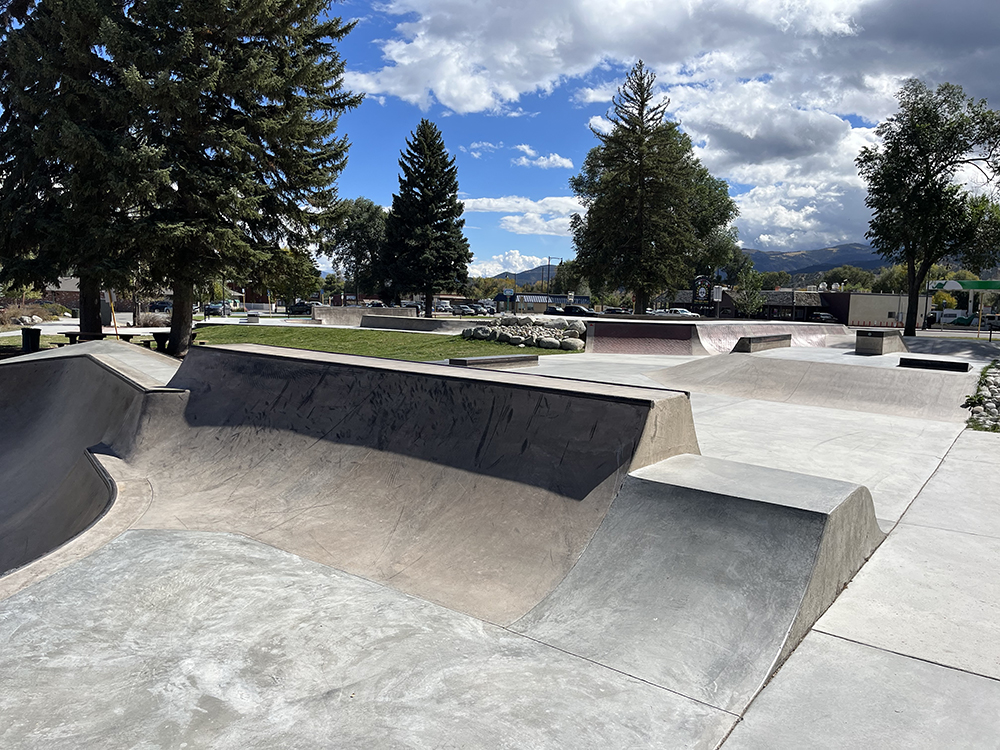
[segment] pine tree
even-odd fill
[[[393,196],[392,207],[386,223],[386,256],[384,266],[392,283],[391,294],[396,298],[405,293],[418,292],[424,295],[426,317],[432,317],[433,296],[445,290],[459,287],[467,281],[467,265],[473,258],[463,231],[463,205],[458,199],[458,178],[454,158],[448,157],[440,130],[428,120],[422,119],[401,153],[400,164],[399,192]]]
[[[587,209],[586,216],[574,215],[571,223],[580,269],[596,290],[623,287],[635,293],[637,313],[646,309],[651,298],[666,289],[675,290],[689,281],[694,267],[709,258],[724,257],[731,251],[732,235],[725,230],[738,212],[723,181],[713,178],[694,156],[689,138],[672,122],[665,119],[668,101],[655,102],[654,88],[655,76],[638,61],[614,99],[611,133],[593,132],[601,143],[587,154],[581,174],[571,179],[569,184]]]
[[[99,292],[106,287],[124,288],[136,271],[143,252],[143,230],[136,218],[138,203],[166,178],[157,168],[157,150],[138,140],[129,96],[103,48],[102,26],[110,19],[124,20],[122,5],[108,0],[46,0],[9,6],[0,20],[0,253],[3,281],[34,286],[54,284],[59,276],[76,275],[81,281],[81,331],[101,331]]]
[[[0,56],[0,265],[9,280],[49,281],[66,272],[78,273],[85,291],[122,282],[142,265],[153,281],[171,286],[175,293],[169,351],[181,355],[189,342],[194,287],[208,279],[243,274],[284,249],[304,255],[341,211],[333,183],[346,164],[347,140],[335,137],[338,115],[362,99],[342,89],[343,65],[333,45],[353,28],[337,19],[320,21],[328,0],[232,0],[142,0],[125,4],[104,0],[31,0],[4,8]]]
[[[158,149],[170,182],[148,203],[147,217],[154,246],[154,272],[173,287],[175,305],[168,351],[180,355],[190,339],[191,309],[196,284],[207,277],[244,272],[284,249],[303,254],[320,239],[322,228],[340,215],[334,182],[346,164],[348,141],[334,137],[339,114],[358,105],[362,98],[342,89],[343,64],[334,45],[354,27],[338,18],[320,21],[329,0],[226,0],[145,0],[132,6],[128,22],[109,33],[108,49],[127,85],[147,113],[140,123],[141,137]]]

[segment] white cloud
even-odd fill
[[[524,256],[517,250],[510,250],[498,255],[494,256],[487,260],[474,262],[468,266],[469,275],[476,277],[491,277],[506,271],[516,273],[532,269],[545,264],[548,259],[534,256]]]
[[[472,143],[467,147],[463,146],[459,146],[459,151],[470,154],[473,158],[480,159],[483,153],[491,153],[504,147],[502,142],[494,144],[486,141],[478,141]]]
[[[565,168],[572,169],[574,166],[572,160],[553,153],[547,156],[529,159],[526,155],[513,160],[512,163],[517,166],[532,167],[539,167],[543,169],[560,168]]]
[[[671,99],[670,112],[697,145],[696,152],[713,174],[750,188],[738,198],[742,213],[738,221],[745,244],[777,249],[862,240],[868,217],[854,160],[862,147],[874,141],[874,125],[896,110],[895,93],[905,78],[917,75],[932,84],[947,81],[963,84],[967,93],[1000,106],[1000,45],[997,41],[995,0],[961,0],[958,4],[893,0],[555,0],[544,3],[513,0],[488,5],[472,0],[390,0],[374,9],[399,22],[380,44],[383,61],[376,69],[349,72],[348,86],[380,96],[397,96],[426,110],[437,103],[456,113],[524,114],[518,103],[524,95],[566,89],[573,106],[589,109],[579,118],[601,133],[610,129],[606,117],[593,114],[595,104],[609,106],[626,70],[639,57],[657,74],[659,91]],[[531,234],[567,234],[569,214],[548,212],[530,206],[510,211],[499,222],[508,232]],[[571,168],[584,154],[543,154],[521,142],[513,165],[543,168]]]
[[[587,123],[590,129],[599,133],[608,134],[613,130],[613,122],[602,116],[592,116]]]
[[[468,199],[464,201],[465,212],[498,213],[506,214],[498,221],[501,228],[514,234],[533,235],[570,236],[570,218],[573,213],[584,213],[584,207],[572,196],[558,197],[548,197],[537,201],[518,196],[508,196],[499,198],[488,198]]]

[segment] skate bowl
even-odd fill
[[[587,351],[593,353],[672,355],[684,356],[721,354],[731,352],[741,338],[787,334],[791,335],[791,346],[825,346],[827,335],[845,335],[848,329],[838,324],[804,323],[786,323],[767,321],[728,321],[702,320],[694,322],[634,320],[587,320]]]
[[[33,394],[58,413],[79,402],[80,385],[111,400],[87,402],[68,429],[81,433],[67,449],[66,473],[82,459],[105,471],[103,487],[78,484],[75,495],[89,497],[98,517],[67,545],[84,541],[129,503],[116,534],[11,594],[0,575],[0,656],[2,736],[12,746],[45,747],[68,735],[77,743],[127,748],[153,737],[161,746],[334,745],[354,746],[717,747],[753,698],[881,541],[868,490],[855,485],[699,456],[687,393],[616,385],[244,345],[193,348],[165,389],[142,389],[77,354],[50,358],[36,366],[57,372]],[[5,497],[0,505],[0,525],[16,545],[21,527]],[[13,578],[51,562],[58,550],[10,573]],[[20,367],[2,366],[0,387],[19,376]],[[97,408],[109,412],[105,420],[83,424]]]
[[[59,547],[87,528],[106,511],[114,497],[115,488],[97,461],[85,450],[90,446],[113,441],[130,414],[139,410],[144,390],[117,371],[87,356],[5,362],[0,368],[0,424],[0,478],[0,575],[26,564]]]
[[[974,392],[978,374],[908,370],[901,368],[852,365],[782,359],[733,352],[725,356],[688,362],[648,374],[651,378],[667,387],[693,392],[725,395],[748,399],[755,399],[955,422],[964,422],[969,414],[961,406],[968,394]]]

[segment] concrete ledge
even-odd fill
[[[930,359],[915,357],[901,357],[899,361],[899,367],[921,369],[966,373],[972,369],[972,365],[967,362],[951,360],[944,360]]]
[[[477,322],[459,318],[445,319],[432,319],[415,317],[377,316],[365,314],[360,320],[360,327],[425,332],[450,332],[459,333],[466,328],[477,326]]]
[[[415,318],[418,311],[412,308],[381,308],[314,306],[312,310],[312,319],[327,325],[340,325],[357,326],[361,325],[364,316],[379,316],[405,318]]]
[[[871,495],[866,488],[844,482],[694,455],[679,455],[631,473],[583,557],[557,589],[511,628],[532,638],[735,714],[740,714],[885,537],[876,523]]]
[[[777,334],[757,336],[745,336],[740,338],[732,350],[732,352],[739,353],[753,353],[776,348],[791,347],[791,333],[785,334]]]
[[[534,366],[538,365],[538,355],[516,354],[518,355],[507,355],[485,356],[449,359],[449,364],[454,366],[493,369],[501,369]]]
[[[897,352],[909,352],[900,330],[857,330],[855,353],[861,355],[880,355]]]

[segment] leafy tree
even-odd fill
[[[717,265],[716,257],[731,249],[724,234],[737,211],[724,182],[713,178],[694,156],[690,140],[675,123],[665,119],[668,101],[654,102],[654,75],[639,62],[634,66],[614,99],[611,133],[593,132],[601,143],[587,154],[581,173],[570,180],[571,187],[588,211],[585,216],[573,215],[571,223],[579,268],[595,290],[624,288],[634,291],[637,309],[644,309],[658,292],[687,285],[698,265]]]
[[[468,280],[465,292],[467,297],[474,300],[485,299],[493,299],[507,287],[508,282],[503,279],[499,279],[484,277],[475,277]]]
[[[422,119],[406,144],[400,159],[399,193],[393,195],[392,207],[386,223],[385,268],[392,285],[392,296],[396,298],[405,293],[418,292],[423,294],[426,317],[432,317],[434,295],[446,290],[461,287],[468,278],[467,265],[473,258],[463,231],[463,205],[458,199],[458,180],[454,157],[448,157],[441,133],[432,122]]]
[[[136,105],[121,75],[105,51],[110,27],[126,25],[126,6],[107,0],[72,2],[41,0],[36,2],[4,3],[0,28],[0,280],[18,285],[49,286],[66,274],[79,277],[81,293],[81,331],[100,332],[100,292],[102,288],[132,289],[147,232],[137,208],[142,198],[158,187],[169,186],[168,176],[158,169],[159,149],[144,142],[135,128]]]
[[[777,271],[773,272],[761,272],[761,289],[772,289],[786,287],[790,285],[792,281],[792,277],[787,271]]]
[[[872,286],[872,291],[882,293],[907,293],[907,273],[904,265],[895,265],[888,268],[882,269]],[[934,264],[926,276],[928,281],[947,278],[950,272],[946,266],[939,264]]]
[[[955,309],[957,306],[957,301],[954,296],[944,291],[940,290],[935,292],[932,298],[931,303],[935,309],[943,310],[946,309]]]
[[[334,272],[327,274],[323,280],[322,290],[328,295],[343,294],[346,290],[346,282],[345,277],[341,274],[339,270],[335,270]]]
[[[907,81],[898,95],[901,110],[881,124],[876,131],[882,144],[864,148],[856,160],[860,175],[868,184],[867,205],[873,213],[866,236],[881,256],[906,267],[908,304],[904,335],[915,335],[918,308],[918,299],[933,264],[949,257],[961,259],[973,248],[979,220],[967,194],[954,180],[960,170],[974,169],[991,182],[1000,168],[1000,114],[987,108],[986,102],[967,98],[959,86],[945,83],[933,91],[916,78]]]
[[[738,312],[745,317],[755,317],[764,305],[766,300],[761,291],[762,283],[761,274],[754,270],[751,263],[749,267],[744,268],[737,279],[731,295]]]
[[[983,195],[979,195],[969,198],[969,204],[972,220],[976,227],[976,232],[970,247],[966,252],[963,259],[964,265],[974,271],[977,276],[981,276],[988,268],[995,267],[1000,257],[1000,205]]]
[[[263,270],[262,279],[264,283],[274,296],[284,300],[286,305],[294,303],[297,299],[307,299],[322,288],[323,284],[322,274],[312,257],[307,253],[292,250],[288,248],[283,248],[269,256],[267,263]]]
[[[582,286],[586,284],[586,280],[582,274],[580,266],[576,260],[561,261],[556,269],[555,274],[551,281],[550,287],[551,293],[562,295],[571,292],[578,293],[582,293]]]
[[[355,290],[357,300],[364,294],[379,294],[384,290],[386,280],[382,264],[382,258],[386,237],[386,213],[381,206],[365,197],[343,201],[345,212],[339,223],[329,231],[327,239],[322,246],[322,251],[331,256],[345,268],[347,277]]]
[[[846,288],[856,291],[867,291],[871,290],[876,278],[873,272],[850,265],[843,265],[826,272],[823,276],[823,281],[830,287],[834,282],[842,286],[846,283]]]

